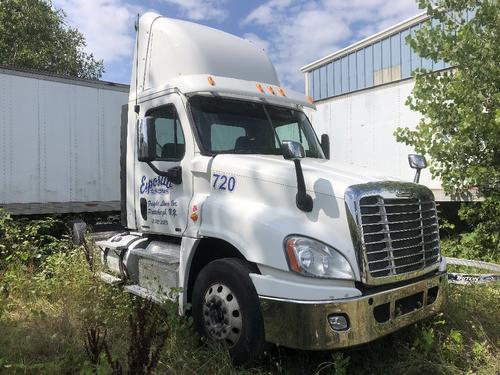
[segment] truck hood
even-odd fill
[[[306,158],[301,161],[307,191],[332,196],[343,199],[346,188],[352,185],[377,181],[400,180],[394,177],[381,175],[370,169],[338,163],[330,160]],[[213,159],[212,170],[243,177],[293,187],[297,185],[294,163],[278,155],[249,155],[219,154]]]
[[[345,192],[349,186],[392,179],[386,176],[380,176],[370,171],[340,164],[328,160],[307,158],[302,160],[306,188],[313,201],[313,209],[309,212],[303,212],[294,204],[297,190],[297,183],[294,163],[278,155],[220,154],[212,158],[200,157],[193,165],[193,171],[205,175],[210,172],[210,192],[203,204],[199,235],[224,239],[240,250],[245,257],[254,263],[282,271],[288,271],[289,267],[283,252],[283,242],[286,237],[293,234],[315,239],[336,249],[344,255],[349,262],[355,274],[355,279],[359,281],[360,277],[358,262],[353,245],[344,199]],[[228,183],[222,188],[220,181],[231,181],[231,190]]]

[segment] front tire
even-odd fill
[[[193,316],[196,330],[202,336],[223,343],[227,348],[235,364],[258,362],[264,354],[265,342],[264,329],[260,304],[256,291],[249,275],[252,271],[243,260],[232,258],[224,258],[212,262],[203,268],[195,281],[192,298]]]

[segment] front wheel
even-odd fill
[[[235,363],[249,363],[259,361],[264,353],[265,344],[263,323],[259,300],[253,284],[249,276],[252,271],[243,260],[232,258],[227,258],[213,261],[203,268],[195,281],[192,298],[193,316],[196,329],[200,335],[223,343],[227,347],[232,358]]]

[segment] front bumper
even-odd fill
[[[349,347],[369,342],[418,321],[433,315],[442,310],[447,298],[447,278],[445,272],[441,272],[420,281],[410,284],[354,298],[329,301],[294,301],[260,296],[261,305],[264,321],[266,335],[266,341],[292,348],[310,350],[320,350]],[[329,326],[328,317],[333,314],[347,316],[350,327],[344,331],[335,331]]]

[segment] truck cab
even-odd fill
[[[348,347],[368,342],[440,311],[446,300],[446,265],[440,253],[437,212],[432,192],[424,186],[369,174],[329,160],[328,137],[318,138],[303,109],[314,107],[304,95],[281,87],[275,70],[265,53],[250,42],[205,26],[146,13],[139,20],[129,100],[122,117],[121,152],[122,216],[127,231],[99,243],[108,281],[124,283],[129,292],[160,302],[169,299],[178,301],[180,314],[192,313],[197,331],[202,335],[223,342],[237,363],[262,356],[266,342],[301,349],[318,350]]]

